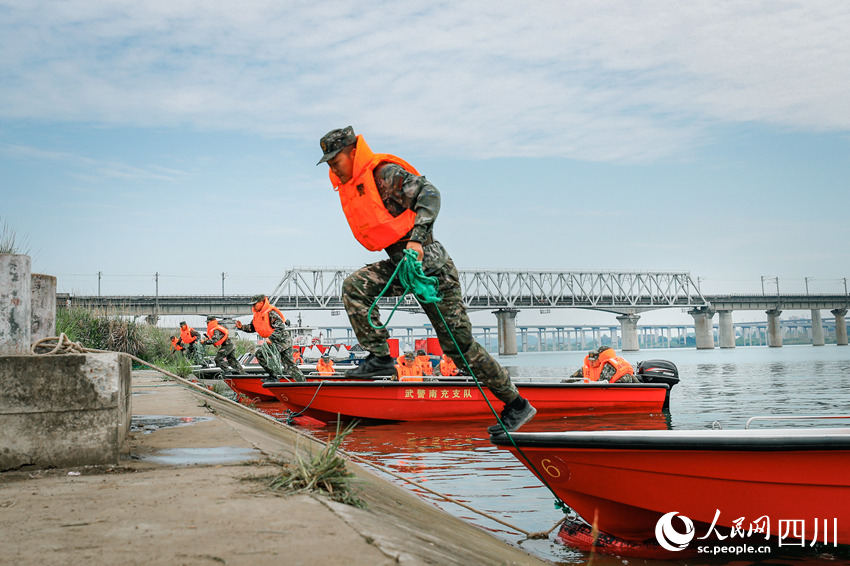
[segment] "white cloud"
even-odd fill
[[[471,2],[415,3],[375,2],[339,3],[164,1],[129,2],[74,0],[58,3],[33,0],[27,3],[0,1],[0,117],[158,127],[182,124],[205,130],[234,130],[308,139],[335,126],[352,124],[374,136],[462,157],[555,156],[598,161],[645,161],[682,154],[709,135],[709,126],[726,122],[758,122],[805,131],[847,131],[850,127],[850,5],[842,0],[752,3],[726,1],[582,2]]]
[[[0,142],[0,154],[5,154],[20,159],[30,159],[38,161],[58,162],[68,167],[71,172],[76,178],[88,181],[116,179],[126,181],[173,181],[184,174],[180,171],[156,165],[141,167],[115,161],[95,159],[68,152],[52,151],[31,147]]]

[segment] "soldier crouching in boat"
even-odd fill
[[[575,372],[571,377],[584,377],[584,382],[599,381],[611,383],[640,383],[635,375],[633,366],[623,358],[617,355],[613,349],[607,346],[602,346],[595,350],[590,351],[585,358],[583,367]]]

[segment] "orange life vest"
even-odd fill
[[[224,337],[212,344],[215,346],[219,346],[227,340],[229,335],[229,331],[218,323],[217,320],[207,321],[207,336],[212,339],[215,329],[221,331]]]
[[[416,361],[421,368],[423,375],[433,375],[433,366],[430,359],[426,354],[422,356],[417,356]]]
[[[330,181],[339,194],[344,214],[355,237],[362,245],[371,251],[380,251],[395,243],[412,230],[416,215],[412,210],[406,210],[396,218],[386,209],[375,183],[373,171],[381,163],[387,162],[397,164],[412,174],[419,175],[418,171],[401,158],[388,154],[374,154],[362,137],[358,134],[355,150],[353,172],[352,178],[343,185],[337,176],[329,170]]]
[[[447,355],[443,355],[440,362],[440,373],[444,376],[457,375],[458,372],[455,363]]]
[[[198,337],[191,334],[195,329],[187,325],[185,330],[181,327],[180,335],[182,336],[180,338],[183,343],[187,345],[192,343],[196,341]]]
[[[409,367],[404,364],[397,365],[396,368],[399,381],[414,381],[419,382],[424,381],[421,368],[416,362],[412,367]]]
[[[172,351],[179,351],[183,350],[182,344],[181,346],[177,337],[172,337],[171,340],[172,347]]]
[[[255,307],[252,307],[253,313],[253,325],[256,332],[263,338],[268,338],[273,332],[273,328],[270,322],[269,316],[269,312],[273,310],[279,315],[283,322],[286,320],[281,311],[274,306],[270,304],[268,298],[265,298],[262,306],[259,311],[255,310]]]
[[[320,375],[324,376],[328,376],[333,375],[334,371],[334,366],[332,361],[325,362],[321,358],[317,363],[316,368],[316,372]]]
[[[293,361],[295,364],[299,364],[303,363],[303,359],[301,354],[297,347],[293,347]]]
[[[598,381],[605,363],[610,363],[616,370],[615,374],[610,378],[609,383],[615,383],[618,379],[624,375],[634,373],[633,366],[626,360],[616,355],[613,349],[608,349],[600,353],[598,357],[598,363],[595,367],[590,364],[589,356],[585,357],[583,369],[583,374],[584,382]]]

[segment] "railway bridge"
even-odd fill
[[[623,351],[637,351],[639,347],[637,324],[642,312],[675,308],[687,311],[694,319],[697,349],[714,348],[713,316],[719,316],[718,340],[722,348],[735,347],[735,337],[731,313],[736,310],[762,310],[768,315],[768,345],[781,347],[779,316],[783,310],[811,310],[813,345],[824,344],[821,310],[830,310],[835,318],[837,344],[847,344],[846,315],[848,304],[848,294],[824,295],[703,295],[688,272],[606,272],[487,269],[459,271],[462,292],[469,311],[489,310],[496,315],[500,355],[517,353],[516,314],[523,309],[580,308],[614,313],[621,327]],[[250,296],[84,296],[57,294],[58,306],[82,306],[117,315],[147,315],[154,320],[161,315],[201,315],[238,316],[250,312]],[[342,310],[342,282],[355,268],[297,267],[286,272],[269,296],[271,301],[282,310]],[[421,309],[415,298],[407,295],[397,308],[418,313]],[[384,298],[378,306],[392,309],[398,298]]]

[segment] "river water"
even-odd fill
[[[648,429],[742,428],[751,416],[816,415],[850,415],[850,347],[826,346],[743,347],[711,350],[661,349],[623,354],[634,365],[641,360],[662,358],[676,363],[682,381],[672,390],[670,409],[658,414],[591,415],[546,424],[546,430],[617,428]],[[360,424],[345,440],[343,448],[391,469],[395,473],[529,532],[548,531],[564,514],[554,508],[554,496],[507,451],[490,445],[486,431],[488,423],[422,423]],[[388,479],[415,492],[446,511],[480,527],[538,557],[560,565],[588,563],[589,555],[554,541],[554,533],[546,540],[522,541],[523,535],[501,524],[388,475]],[[516,381],[559,381],[582,365],[583,352],[542,352],[498,357]],[[788,554],[787,549],[775,549],[770,556],[771,564],[850,564],[842,551],[829,553],[829,548]],[[757,564],[753,555],[729,555],[708,559],[654,562],[596,555],[593,564]],[[334,425],[313,431],[324,439],[336,429]],[[787,421],[781,426],[811,426],[807,422]],[[523,430],[540,430],[532,420]],[[829,421],[835,425],[849,421]]]

